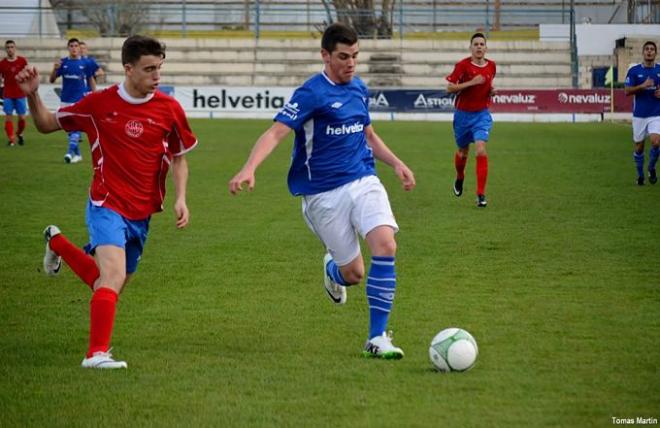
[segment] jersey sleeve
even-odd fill
[[[68,132],[77,131],[81,130],[86,132],[92,119],[93,113],[92,108],[93,106],[92,95],[83,98],[79,101],[68,106],[60,108],[55,114],[58,123],[62,129]]]
[[[93,77],[98,69],[100,68],[97,62],[93,58],[89,57],[87,58],[86,58],[88,66],[87,75],[87,77]]]
[[[190,127],[189,123],[181,106],[178,101],[172,99],[172,108],[174,119],[173,127],[168,137],[168,142],[169,150],[173,156],[180,156],[190,151],[196,146],[198,142]]]
[[[636,67],[630,67],[627,72],[626,78],[625,81],[625,86],[628,87],[636,86],[637,85],[634,71]]]
[[[294,130],[298,131],[302,129],[305,124],[313,114],[317,106],[316,96],[312,90],[306,86],[302,86],[295,91],[291,98],[275,116],[274,120],[282,123]]]
[[[451,83],[456,84],[460,83],[460,81],[464,73],[463,62],[460,62],[455,65],[453,70],[451,74],[446,77],[446,80]]]
[[[369,111],[369,92],[368,88],[364,82],[361,82],[362,94],[362,98],[364,105],[364,106],[366,113],[366,118],[364,126],[369,126],[371,123],[371,119]]]

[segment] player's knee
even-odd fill
[[[397,248],[396,240],[392,239],[388,239],[377,242],[372,249],[372,255],[377,256],[382,256],[391,257],[395,256]]]
[[[121,289],[127,280],[127,276],[125,272],[119,269],[106,269],[101,272],[99,279],[97,280],[97,284],[101,286],[105,286],[116,290],[117,291]]]
[[[341,272],[344,279],[348,284],[353,285],[360,283],[364,277],[364,269],[355,268],[351,268],[345,272]]]

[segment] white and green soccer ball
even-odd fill
[[[475,364],[478,354],[478,347],[476,342],[472,335],[465,330],[458,328],[448,328],[439,332],[433,339],[429,348],[429,355],[432,363],[437,370],[442,372],[459,371],[464,371],[468,370]]]

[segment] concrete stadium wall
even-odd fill
[[[215,85],[238,86],[262,85],[277,86],[297,86],[310,75],[322,69],[319,40],[223,39],[163,39],[167,46],[167,60],[164,69],[163,83],[177,85]],[[361,51],[358,66],[358,74],[372,87],[399,87],[436,88],[445,86],[445,76],[450,73],[455,62],[469,55],[468,41],[362,40],[360,44]],[[499,65],[495,85],[499,88],[554,88],[571,86],[569,44],[563,42],[515,41],[489,41],[489,55]],[[20,55],[26,56],[31,63],[37,66],[45,82],[56,59],[67,55],[65,39],[16,39]],[[123,69],[121,65],[121,46],[124,39],[116,38],[86,39],[92,55],[96,56],[107,73],[107,83],[123,80]],[[590,78],[580,82],[589,88]]]

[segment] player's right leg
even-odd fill
[[[3,98],[3,110],[5,114],[5,120],[4,127],[6,135],[8,139],[7,145],[11,147],[15,145],[16,143],[13,124],[13,114],[14,108],[13,99],[9,98]]]
[[[636,182],[640,186],[644,185],[645,180],[644,177],[644,141],[639,142],[635,142],[634,145],[635,146],[633,155],[633,159],[634,159],[637,176]]]
[[[364,268],[360,252],[359,242],[355,231],[350,221],[350,211],[352,207],[352,201],[347,192],[347,184],[331,191],[304,197],[302,201],[303,216],[308,226],[324,245],[327,252],[323,259],[324,279],[324,286],[327,296],[336,304],[345,304],[347,297],[346,287],[359,283],[364,275]]]
[[[454,115],[453,126],[455,142],[457,147],[457,151],[454,157],[454,164],[456,172],[456,176],[452,190],[455,196],[460,197],[463,192],[464,174],[466,165],[468,160],[469,150],[469,146],[473,139],[468,120],[469,116],[467,113],[457,110]]]
[[[17,142],[20,146],[24,145],[24,141],[23,134],[26,127],[26,123],[27,105],[25,97],[21,98],[15,99],[15,106],[18,117],[16,134]]]
[[[641,186],[644,185],[644,157],[645,141],[647,134],[648,118],[639,118],[633,116],[632,121],[633,138],[634,146],[633,158],[637,174],[636,183]]]

